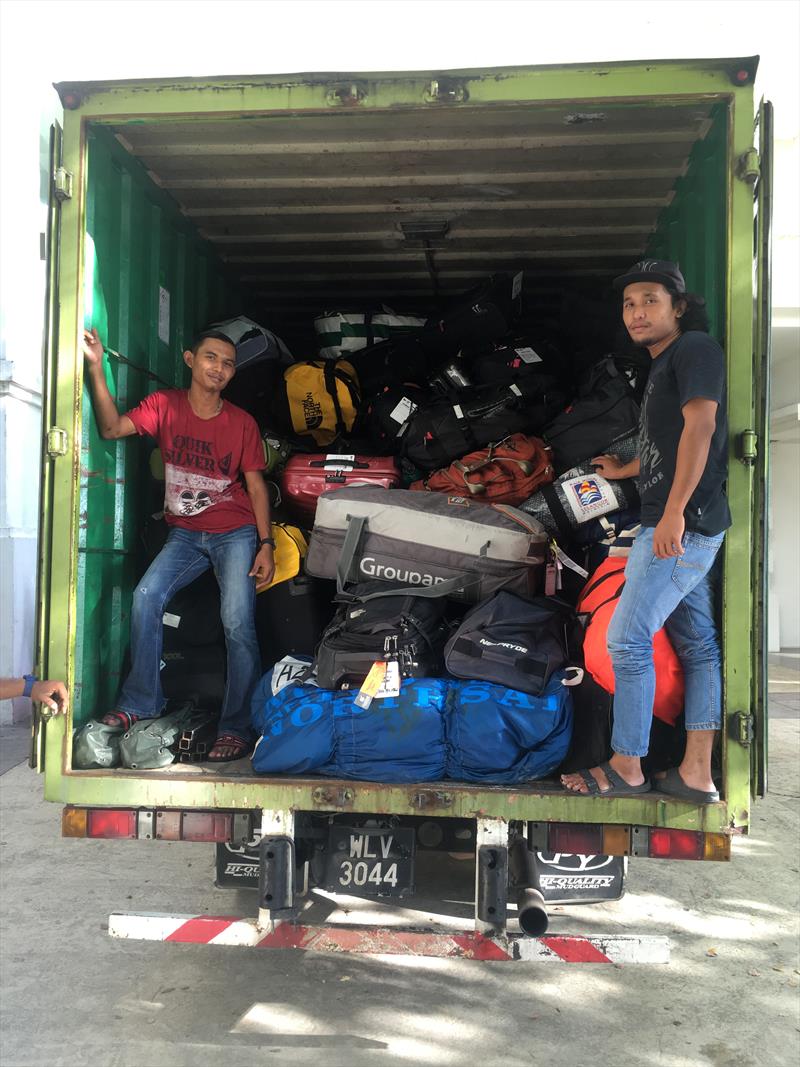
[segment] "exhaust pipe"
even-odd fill
[[[516,891],[516,898],[519,925],[523,932],[529,937],[540,937],[547,931],[549,921],[545,901],[541,893],[533,887],[534,881],[534,858],[524,837],[519,836],[510,844],[509,855],[512,883]]]
[[[533,937],[540,937],[547,931],[549,920],[543,895],[538,890],[531,888],[524,888],[517,891],[518,922],[523,932],[527,935]]]

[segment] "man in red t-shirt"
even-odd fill
[[[216,742],[208,757],[216,763],[249,755],[253,745],[249,706],[252,691],[260,675],[260,654],[254,625],[255,587],[271,580],[274,568],[268,497],[262,473],[265,466],[263,448],[254,418],[220,396],[235,373],[236,348],[221,332],[203,332],[182,356],[192,372],[190,389],[158,390],[125,415],[120,415],[107,387],[103,367],[103,346],[95,329],[84,331],[83,349],[98,428],[103,439],[117,439],[137,433],[155,438],[162,452],[165,469],[165,518],[170,528],[168,540],[134,591],[131,625],[131,670],[123,685],[115,709],[104,717],[105,724],[129,726],[138,719],[160,716],[166,704],[160,681],[163,611],[171,596],[213,566],[221,591],[221,613],[227,648],[227,680]]]

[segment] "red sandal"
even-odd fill
[[[209,762],[231,762],[250,755],[254,747],[253,742],[244,740],[236,735],[228,734],[222,734],[217,737],[207,757]],[[231,749],[233,754],[223,756],[213,754],[221,748]]]
[[[138,721],[140,717],[134,714],[115,710],[105,715],[101,721],[103,724],[115,727],[120,727],[127,731]]]

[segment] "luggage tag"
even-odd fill
[[[545,569],[545,596],[551,596],[555,595],[556,591],[561,588],[560,562],[557,555],[557,548],[555,541],[551,541],[548,547],[548,556]]]
[[[386,667],[383,681],[374,698],[381,699],[392,697],[399,697],[401,684],[397,645],[397,635],[386,637],[384,643],[384,662]],[[390,642],[394,642],[394,649],[390,648]]]
[[[354,701],[355,704],[365,710],[369,708],[374,698],[378,693],[386,675],[387,664],[385,660],[374,661]]]

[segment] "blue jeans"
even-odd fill
[[[232,733],[243,740],[251,740],[250,699],[261,672],[260,652],[254,625],[255,579],[248,577],[256,553],[257,533],[255,526],[248,525],[226,533],[209,533],[173,527],[164,547],[148,569],[134,593],[131,626],[131,669],[122,687],[116,708],[144,719],[159,716],[166,705],[160,679],[162,640],[162,618],[166,605],[175,593],[212,567],[220,587],[221,597],[221,616],[227,648],[227,677],[218,733]]]
[[[615,673],[614,722],[611,743],[613,751],[624,756],[646,756],[648,749],[655,692],[655,675],[652,638],[659,629],[665,627],[683,669],[685,682],[685,725],[687,730],[713,730],[721,728],[722,683],[720,642],[715,616],[715,587],[719,569],[713,566],[725,533],[710,537],[687,531],[683,540],[684,556],[660,559],[653,554],[653,528],[643,528],[635,540],[625,570],[625,585],[609,625],[607,641]]]

